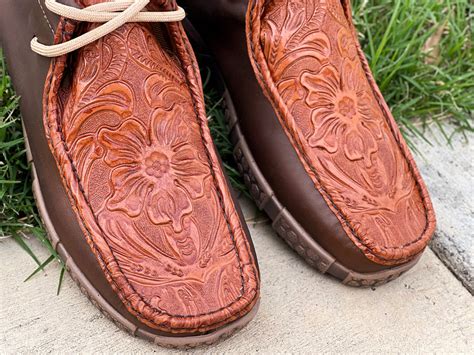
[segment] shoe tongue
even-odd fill
[[[110,0],[76,0],[76,3],[81,6],[84,7],[85,7],[97,4],[98,3],[106,2],[110,2]]]
[[[74,7],[80,7],[79,0],[57,0],[58,3],[69,6]]]
[[[149,3],[148,7],[155,10],[159,9],[164,10],[174,10],[178,7],[177,6],[176,0],[150,0],[150,5]]]
[[[150,2],[148,6],[149,7],[153,9],[162,9],[171,10],[176,8],[176,1],[174,0],[150,0]],[[71,5],[70,3],[75,3],[83,7],[89,6],[100,3],[107,2],[111,2],[114,0],[60,0],[59,1],[66,4]]]

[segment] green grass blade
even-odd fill
[[[34,253],[28,245],[24,240],[23,237],[17,234],[14,234],[12,237],[25,252],[34,260],[37,265],[41,265],[41,263]]]
[[[26,282],[32,278],[35,275],[39,272],[43,270],[49,263],[55,259],[56,258],[52,255],[51,255],[41,264],[40,264],[38,268],[31,273],[24,281],[25,282]]]

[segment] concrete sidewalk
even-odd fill
[[[466,287],[472,286],[473,229],[472,186],[472,144],[457,142],[453,151],[446,146],[436,147],[423,146],[426,161],[417,157],[436,206],[439,223],[437,235],[432,246],[443,262],[429,248],[415,268],[389,284],[373,289],[359,289],[347,287],[332,279],[316,272],[282,242],[265,222],[250,225],[262,273],[262,299],[259,314],[247,327],[229,339],[211,347],[198,349],[196,353],[248,353],[373,352],[411,352],[472,353],[474,348],[474,300]],[[162,353],[171,351],[132,337],[118,328],[101,314],[81,293],[70,277],[66,275],[60,295],[56,296],[59,269],[58,265],[47,267],[47,274],[41,273],[26,283],[22,281],[36,267],[30,257],[11,240],[0,241],[0,353],[115,353]],[[255,216],[255,206],[245,202],[244,210],[248,220]],[[34,251],[44,259],[48,255],[36,241],[31,240]],[[470,161],[471,170],[465,171]]]
[[[473,294],[474,292],[474,133],[466,133],[466,139],[460,134],[455,135],[450,147],[446,145],[446,141],[439,129],[435,128],[426,133],[426,138],[432,143],[431,145],[420,139],[415,140],[417,148],[424,156],[416,156],[419,167],[431,194],[437,217],[437,231],[431,243],[431,247],[437,255],[452,271]],[[455,128],[451,125],[445,125],[446,134],[452,134]]]
[[[212,347],[199,349],[198,352],[264,353],[287,352],[411,352],[423,351],[454,352],[470,352],[474,347],[474,308],[471,295],[434,254],[429,249],[415,268],[397,280],[375,289],[359,289],[347,287],[332,279],[319,274],[308,266],[278,238],[267,224],[250,226],[262,270],[262,300],[260,310],[255,320],[233,337]],[[11,239],[0,243],[1,276],[0,353],[65,353],[85,353],[102,352],[109,353],[166,352],[166,350],[130,336],[104,317],[81,293],[70,277],[66,275],[60,295],[55,295],[59,270],[58,266],[49,267],[46,274],[41,274],[26,283],[21,282],[36,265]],[[41,246],[32,240],[33,249],[43,258],[47,256]]]

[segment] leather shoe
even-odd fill
[[[427,190],[404,140],[376,84],[359,44],[351,16],[350,2],[346,0],[311,0],[305,1],[283,0],[182,0],[182,4],[189,14],[189,32],[197,45],[210,51],[223,79],[224,93],[235,156],[246,183],[257,205],[269,215],[278,234],[309,263],[321,272],[331,274],[349,285],[360,286],[378,285],[398,276],[416,263],[434,232],[435,216]]]
[[[55,10],[56,1],[8,0],[2,2],[1,21],[1,40],[14,85],[21,98],[21,108],[34,177],[34,190],[40,211],[53,245],[63,259],[72,276],[92,301],[118,324],[135,335],[167,346],[191,346],[215,341],[248,323],[257,311],[259,299],[259,271],[249,234],[225,177],[207,126],[201,82],[195,58],[180,22],[146,24],[133,21],[133,16],[167,17],[167,12],[180,14],[174,1],[153,0],[137,15],[137,5],[144,1],[133,1],[107,21],[109,31],[87,45],[88,33],[96,34],[100,24],[78,21],[79,16],[110,15],[101,0],[61,1],[66,10]],[[50,59],[32,52],[29,41],[34,37],[33,48],[47,56],[61,55]],[[128,23],[117,26],[117,21],[125,16]],[[89,7],[87,11],[77,12],[77,8]],[[82,48],[71,51],[78,42]],[[57,12],[71,16],[60,17]]]

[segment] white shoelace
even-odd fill
[[[105,23],[96,28],[75,38],[63,43],[52,45],[45,45],[39,42],[36,36],[31,40],[31,49],[38,54],[47,57],[56,57],[74,51],[95,41],[110,33],[124,24],[128,22],[174,22],[183,20],[185,16],[184,10],[180,7],[175,11],[159,12],[149,12],[144,8],[151,0],[115,0],[111,2],[100,3],[80,9],[62,4],[58,3],[57,0],[46,0],[44,5],[52,12],[63,17],[79,21],[92,22],[102,22]]]

